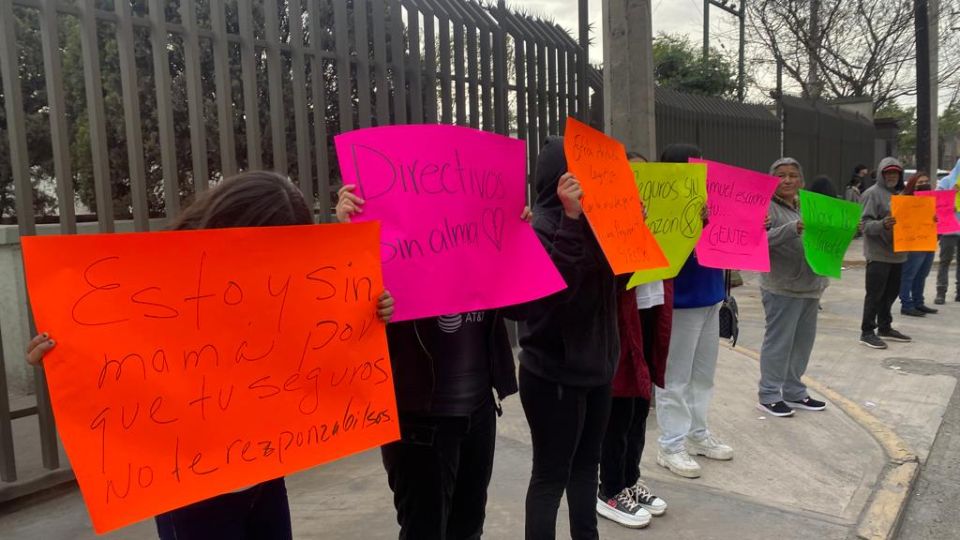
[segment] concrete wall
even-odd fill
[[[2,349],[8,387],[11,397],[17,397],[34,394],[34,371],[24,360],[26,346],[30,339],[28,306],[19,235],[16,225],[0,225],[0,335],[2,335]],[[98,226],[96,222],[78,224],[78,232],[82,234],[94,234],[98,232]],[[58,234],[60,230],[58,225],[38,225],[38,235],[49,235]],[[116,232],[134,232],[132,221],[116,221]],[[165,219],[151,220],[150,226],[151,230],[160,230],[165,226]]]

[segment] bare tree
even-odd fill
[[[827,98],[872,96],[878,109],[900,97],[916,94],[913,0],[839,0],[815,3],[820,5],[818,36],[811,35],[811,0],[755,0],[749,7],[749,23],[751,27],[753,53],[782,63],[785,77],[797,84],[805,95],[821,95]],[[958,0],[941,0],[940,65],[939,78],[942,84],[956,84],[960,60],[960,41],[956,32],[951,30],[951,14],[956,12]],[[818,76],[816,81],[810,80],[811,64]]]

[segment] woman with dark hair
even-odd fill
[[[825,175],[820,175],[815,177],[810,187],[810,191],[833,198],[839,197],[831,179]]]
[[[628,528],[642,528],[650,523],[652,516],[662,516],[667,510],[666,502],[652,493],[641,479],[640,463],[646,440],[646,427],[654,383],[662,387],[672,321],[673,280],[660,280],[640,285],[631,290],[621,290],[618,299],[618,319],[621,351],[612,386],[611,410],[602,445],[600,468],[600,486],[597,503],[597,513]],[[629,161],[641,163],[647,161],[638,152],[627,152]]]
[[[534,229],[568,286],[565,290],[526,305],[526,324],[521,327],[519,381],[521,402],[530,428],[533,450],[533,467],[526,498],[525,535],[528,540],[555,539],[556,519],[561,498],[566,492],[570,521],[570,537],[577,540],[598,538],[596,505],[601,444],[610,409],[612,380],[620,351],[617,315],[617,294],[626,284],[615,277],[585,217],[580,203],[583,193],[578,179],[568,172],[562,137],[551,137],[546,140],[537,160]]]
[[[280,477],[234,492],[220,495],[156,516],[158,535],[161,540],[205,540],[213,538],[243,538],[253,540],[283,540],[292,538],[291,522],[284,478]],[[313,224],[313,217],[300,192],[288,178],[277,173],[264,171],[249,171],[227,179],[200,196],[173,221],[169,229],[184,230]],[[32,339],[27,352],[28,363],[40,365],[45,354],[54,348],[55,343],[46,332]],[[378,316],[388,322],[393,312],[393,300],[385,291],[378,301]]]
[[[930,252],[908,252],[906,261],[903,265],[902,277],[899,294],[901,305],[901,314],[914,317],[923,317],[929,314],[936,314],[939,310],[925,306],[924,295],[925,283],[932,268],[936,252]],[[931,187],[930,175],[920,170],[908,180],[902,193],[904,195],[913,195],[918,191],[929,191]]]
[[[707,427],[707,411],[712,397],[717,359],[719,352],[719,311],[726,294],[722,270],[700,266],[694,251],[674,280],[673,327],[670,340],[663,388],[656,388],[657,417],[661,432],[657,462],[661,466],[682,477],[695,478],[701,475],[701,467],[691,456],[702,456],[717,460],[729,460],[733,458],[733,449],[714,436]],[[686,163],[691,158],[701,158],[700,148],[687,144],[675,144],[665,148],[661,157],[661,162]]]
[[[394,499],[401,540],[479,539],[483,532],[488,487],[492,475],[496,438],[497,416],[502,413],[501,401],[518,391],[514,358],[504,318],[518,319],[517,307],[445,315],[395,323],[388,326],[387,333],[399,417],[401,440],[381,446],[381,458]],[[363,209],[365,202],[355,193],[356,185],[345,185],[339,190],[336,215],[339,222],[348,222]],[[531,214],[526,207],[518,219],[530,222]]]

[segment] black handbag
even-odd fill
[[[724,271],[725,287],[726,295],[719,312],[719,337],[731,340],[733,346],[736,346],[739,334],[738,319],[738,308],[736,300],[731,293],[732,288],[731,271]]]

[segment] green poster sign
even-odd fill
[[[641,284],[675,277],[679,272],[696,245],[702,232],[702,210],[706,202],[706,164],[650,163],[630,163],[646,215],[645,221],[669,262],[669,267],[635,272],[627,287],[632,288]]]
[[[804,225],[802,239],[807,262],[816,274],[840,279],[842,262],[847,250],[855,235],[861,216],[861,207],[857,204],[803,190],[800,193],[800,205],[802,220]]]

